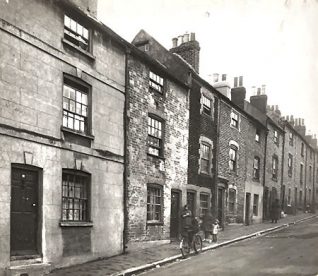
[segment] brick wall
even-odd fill
[[[181,193],[181,203],[184,204],[186,194],[185,189],[187,181],[188,139],[188,125],[189,115],[187,97],[187,90],[166,78],[164,95],[149,89],[149,72],[150,68],[142,62],[131,56],[128,61],[129,81],[129,95],[128,99],[129,113],[127,124],[128,129],[127,154],[128,158],[127,162],[128,170],[128,198],[127,202],[128,216],[128,239],[131,245],[135,242],[157,240],[166,240],[170,238],[170,219],[171,189],[178,189]],[[148,134],[148,113],[154,114],[161,118],[164,122],[164,154],[162,159],[148,154],[147,138]],[[162,222],[157,224],[151,224],[147,223],[147,185],[149,183],[161,185],[163,192],[163,201]],[[164,73],[151,68],[153,72],[164,77]]]
[[[220,106],[219,137],[223,137],[219,139],[218,173],[220,177],[227,179],[228,183],[228,187],[236,190],[236,200],[234,213],[228,213],[228,206],[226,206],[225,215],[228,222],[243,222],[244,218],[245,189],[245,184],[247,167],[246,160],[246,143],[245,139],[248,137],[249,129],[249,124],[247,118],[238,112],[239,116],[239,128],[237,129],[230,125],[232,107],[223,101],[221,101]],[[237,172],[230,171],[229,164],[229,158],[230,142],[234,141],[238,146]]]

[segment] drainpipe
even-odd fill
[[[306,154],[304,170],[304,195],[303,208],[304,208],[303,210],[304,214],[307,210],[307,168],[308,170],[307,165],[308,165],[307,161],[308,149],[307,145],[304,142],[304,145],[306,145],[306,149],[305,154]]]
[[[282,160],[281,164],[282,162],[281,169],[281,211],[282,209],[285,213],[284,206],[285,196],[285,192],[286,192],[284,188],[284,160],[285,144],[285,132],[283,135],[282,152]]]
[[[123,186],[123,209],[124,219],[123,224],[124,222],[123,237],[123,253],[126,253],[128,239],[127,235],[128,235],[127,231],[128,221],[127,198],[127,196],[128,190],[127,192],[128,184],[128,149],[127,145],[129,125],[129,117],[128,119],[129,113],[128,114],[129,106],[129,80],[128,63],[128,59],[130,55],[130,49],[127,48],[125,54],[125,93],[124,116],[124,123],[123,121],[124,129],[124,170],[123,179],[124,177]]]
[[[267,151],[267,142],[268,134],[268,130],[267,128],[265,135],[265,142],[264,151],[264,155],[263,178],[263,222],[265,219],[267,210],[268,200],[268,194],[267,197],[266,201],[267,205],[265,207],[264,205],[264,193],[266,186],[266,169]],[[268,122],[268,117],[266,120],[266,127]]]
[[[220,123],[221,103],[220,105],[221,99],[219,98],[217,98],[218,103],[217,104],[217,111],[216,109],[217,114],[217,118],[216,135],[215,155],[216,156],[215,161],[215,165],[214,184],[214,200],[213,204],[214,204],[213,208],[214,210],[213,215],[216,219],[218,215],[217,207],[218,209],[218,203],[217,205],[218,199],[218,174],[218,167],[219,153],[219,149],[220,129]],[[224,208],[223,211],[223,215],[222,227],[224,230]],[[213,192],[213,187],[212,190]]]

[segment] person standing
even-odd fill
[[[280,208],[279,199],[275,199],[275,200],[272,205],[271,211],[271,215],[272,223],[277,223],[278,220],[280,215]]]
[[[182,222],[182,235],[183,237],[187,237],[188,239],[189,245],[192,241],[193,237],[193,216],[191,210],[188,209],[188,205],[185,205],[181,214]]]
[[[210,210],[208,210],[204,216],[203,219],[203,230],[205,234],[205,238],[204,241],[208,241],[210,244],[212,241],[209,236],[212,236],[213,228],[213,218],[212,214]]]
[[[219,222],[217,218],[213,224],[213,228],[212,232],[213,242],[217,242],[217,237],[219,229]]]

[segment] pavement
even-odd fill
[[[159,267],[167,263],[177,261],[182,258],[179,247],[179,242],[175,241],[170,243],[143,249],[139,249],[135,251],[130,251],[125,254],[120,255],[105,259],[101,259],[83,264],[73,266],[54,270],[48,275],[53,276],[102,276],[100,275],[124,276],[133,275],[155,267]],[[307,213],[301,213],[296,215],[289,215],[285,218],[281,218],[277,223],[272,223],[267,221],[259,224],[255,224],[247,226],[240,224],[234,224],[226,225],[225,229],[218,234],[218,242],[211,244],[203,241],[203,251],[215,249],[243,240],[259,236],[292,225],[317,216],[318,215]]]

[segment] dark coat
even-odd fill
[[[278,220],[280,217],[280,205],[278,201],[274,201],[272,205],[271,212],[271,218],[274,220]]]
[[[211,213],[207,212],[203,218],[203,231],[210,232],[212,232],[213,228],[213,225],[214,219]]]

